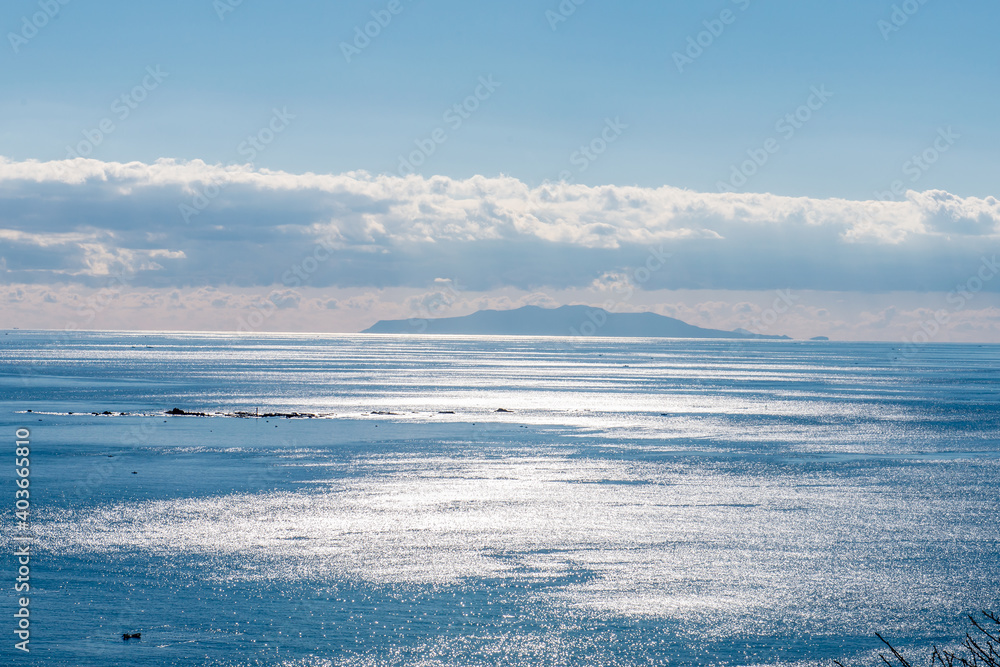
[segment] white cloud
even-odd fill
[[[637,289],[801,289],[875,292],[888,290],[949,291],[975,273],[983,256],[995,254],[1000,240],[1000,203],[994,198],[963,198],[942,191],[910,192],[904,201],[882,202],[780,197],[775,195],[699,193],[666,186],[659,188],[546,184],[533,189],[513,178],[392,177],[357,172],[335,175],[297,174],[165,159],[152,164],[96,161],[16,162],[0,157],[0,270],[8,283],[74,282],[96,287],[117,274],[131,286],[163,287],[232,286],[426,288],[444,276],[471,290],[609,287],[628,276]],[[672,255],[664,264],[649,263],[651,249]],[[985,291],[1000,291],[999,279],[985,284]]]

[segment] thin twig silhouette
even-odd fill
[[[950,650],[934,646],[930,659],[930,667],[1000,667],[1000,614],[983,610],[982,614],[984,618],[979,620],[970,613],[968,618],[977,633],[967,632],[958,649]],[[914,667],[889,641],[877,632],[875,636],[891,650],[891,658],[880,652],[879,657],[883,663],[889,667]],[[832,660],[837,667],[846,667],[841,661]]]

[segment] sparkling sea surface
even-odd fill
[[[1,657],[5,664],[106,665],[483,665],[675,665],[874,664],[879,631],[923,665],[931,643],[948,644],[965,634],[964,614],[1000,607],[1000,345],[928,345],[912,351],[887,343],[698,340],[28,332],[0,334],[0,412],[8,463],[0,494],[4,499]],[[14,650],[16,611],[15,430],[30,429],[31,654]],[[312,418],[224,416],[252,412],[312,414]],[[210,416],[167,416],[173,407]],[[122,632],[142,632],[142,640],[121,641]]]

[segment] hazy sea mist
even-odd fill
[[[878,646],[877,630],[923,659],[923,647],[960,637],[965,613],[999,606],[1000,345],[927,345],[914,352],[886,343],[452,337],[77,333],[11,331],[0,337],[0,408],[11,460],[17,428],[31,431],[32,635],[30,659],[42,665],[746,665],[866,660]],[[5,610],[16,610],[13,512],[3,512]],[[234,418],[222,414],[308,412],[313,418]],[[8,614],[0,656],[14,655],[13,618]],[[13,506],[15,476],[9,468],[5,495]],[[214,416],[164,416],[173,407]],[[142,631],[142,641],[121,641],[125,632]]]

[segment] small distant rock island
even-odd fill
[[[425,319],[382,320],[360,333],[397,334],[427,334],[539,336],[634,337],[741,339],[765,339],[788,340],[789,336],[756,334],[742,329],[730,331],[703,328],[688,324],[680,320],[652,313],[612,313],[600,308],[581,305],[569,305],[556,308],[544,308],[536,306],[526,306],[512,310],[482,310],[467,316]]]

